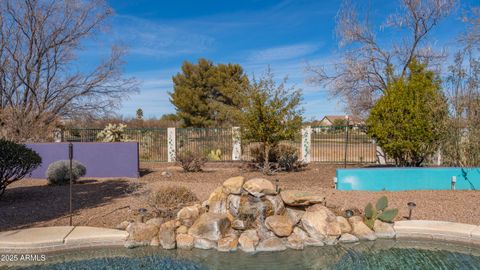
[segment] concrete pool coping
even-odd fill
[[[55,227],[42,227],[0,232],[0,253],[47,252],[94,247],[112,247],[124,246],[128,235],[126,231],[104,228],[80,226],[59,226]],[[436,240],[452,242],[457,242],[480,245],[480,226],[468,224],[440,221],[420,220],[395,221],[394,228],[396,235],[396,239],[421,239]]]
[[[128,232],[119,230],[95,227],[79,226],[56,226],[52,227],[41,227],[15,230],[11,231],[0,232],[0,252],[7,253],[32,252],[45,252],[94,247],[123,246],[128,236]]]

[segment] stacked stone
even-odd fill
[[[285,190],[277,194],[277,188],[268,180],[261,178],[256,178],[245,181],[244,177],[234,177],[225,181],[223,185],[214,190],[207,201],[203,203],[185,207],[178,212],[176,219],[165,222],[158,218],[151,219],[145,223],[135,222],[122,224],[130,235],[125,246],[130,247],[142,245],[160,246],[166,249],[190,249],[194,248],[203,249],[216,249],[223,252],[234,251],[238,248],[246,252],[265,251],[278,251],[288,249],[302,249],[306,246],[314,246],[333,245],[339,243],[350,243],[362,240],[374,240],[378,238],[395,238],[395,232],[392,224],[376,221],[373,230],[366,226],[361,216],[355,216],[348,218],[337,216],[329,209],[323,205],[326,197],[316,194],[295,190]]]

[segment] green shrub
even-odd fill
[[[34,151],[24,145],[15,143],[4,139],[0,139],[0,196],[3,194],[7,186],[12,183],[23,178],[24,177],[29,174],[40,165],[42,161],[40,156]]]
[[[396,79],[389,83],[385,94],[380,98],[371,111],[367,121],[368,134],[374,139],[389,157],[394,159],[398,166],[421,166],[427,157],[436,152],[441,141],[448,112],[447,104],[444,96],[441,91],[440,81],[437,75],[425,69],[425,65],[420,64],[415,60],[409,66],[409,76],[405,79]]]
[[[208,159],[199,151],[185,150],[180,150],[178,154],[176,156],[176,160],[186,173],[187,172],[197,172],[202,171],[203,166],[204,166]]]
[[[50,185],[62,185],[70,183],[70,172],[69,170],[70,166],[69,160],[61,160],[51,163],[48,167],[46,173],[47,180]],[[86,167],[78,161],[73,160],[72,165],[72,172],[73,180],[74,184],[80,177],[83,177],[86,173]]]

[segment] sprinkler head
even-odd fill
[[[345,211],[345,216],[348,218],[352,217],[354,214],[355,213],[351,210],[349,209]]]

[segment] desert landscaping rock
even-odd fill
[[[165,249],[173,249],[175,248],[176,238],[175,231],[177,227],[177,223],[175,220],[171,220],[161,225],[160,228],[158,236],[161,246]]]
[[[363,222],[363,218],[359,216],[353,216],[348,219],[352,227],[352,232],[350,232],[361,240],[368,240],[372,241],[377,239],[377,237],[373,231]]]
[[[230,227],[230,221],[226,214],[220,214],[212,213],[208,212],[201,215],[195,222],[189,230],[188,233],[196,238],[202,238],[207,239],[213,241],[217,241],[223,237]]]
[[[154,225],[158,227],[159,228],[162,224],[164,222],[163,218],[154,218],[150,219],[146,222],[144,223]]]
[[[304,239],[302,239],[298,234],[292,233],[287,239],[286,247],[293,249],[300,250],[304,249]]]
[[[177,234],[176,237],[176,244],[177,248],[181,249],[185,249],[190,250],[193,248],[194,244],[194,237],[190,235],[186,234]]]
[[[222,184],[224,192],[224,193],[229,194],[234,194],[238,195],[241,194],[242,188],[245,178],[241,176],[236,176],[238,177],[232,177],[228,179]]]
[[[160,246],[159,238],[157,236],[152,238],[150,244],[148,245],[153,246]]]
[[[259,242],[259,243],[256,249],[258,251],[281,251],[286,250],[287,246],[286,248],[285,242],[281,239],[277,237],[272,237]]]
[[[285,210],[285,206],[282,199],[279,195],[271,196],[273,195],[266,195],[265,198],[267,200],[271,203],[274,215],[280,215],[284,214]]]
[[[217,187],[211,194],[208,200],[208,212],[211,213],[215,213],[222,214],[227,213],[227,194],[224,193],[222,187]]]
[[[281,237],[285,237],[289,236],[292,232],[293,230],[293,226],[290,220],[287,216],[275,215],[266,218],[265,223],[266,227],[278,236]]]
[[[379,238],[384,238],[388,239],[395,238],[395,231],[392,224],[380,221],[381,220],[375,220],[374,225],[374,229],[375,235]]]
[[[241,234],[238,241],[240,245],[241,250],[245,252],[254,252],[256,247],[258,244],[260,239],[259,238],[257,234],[256,230],[247,230]]]
[[[242,198],[238,195],[234,195],[230,194],[232,195],[228,195],[227,200],[227,208],[229,212],[229,213],[235,217],[237,217],[239,213],[240,203],[240,199]]]
[[[343,234],[346,233],[350,233],[352,229],[351,225],[350,224],[346,218],[341,216],[337,216],[336,219],[340,226],[342,235]]]
[[[130,224],[132,222],[128,221],[124,221],[115,226],[115,229],[122,230],[126,230],[126,229]]]
[[[261,197],[265,195],[275,195],[276,193],[276,187],[269,180],[262,178],[254,178],[244,183],[243,187],[247,192],[256,197]]]
[[[290,206],[306,206],[314,204],[321,203],[325,200],[325,196],[308,192],[297,190],[282,190],[280,193],[282,199],[283,199],[284,203]]]
[[[339,239],[339,242],[342,243],[352,243],[357,242],[360,240],[355,236],[353,235],[348,233],[344,233],[344,235],[343,233]]]
[[[337,236],[341,235],[341,231],[340,224],[337,222],[335,214],[327,208],[323,206],[319,205],[315,205],[308,208],[306,212],[303,216],[301,220],[302,225],[305,230],[311,238],[322,240],[328,236]]]
[[[291,222],[291,224],[296,225],[299,223],[305,212],[305,211],[297,209],[290,208],[286,208],[286,213],[289,218]]]
[[[232,221],[232,228],[236,230],[244,230],[245,228],[245,222],[242,220],[237,220],[239,219]]]
[[[179,226],[176,230],[176,233],[179,234],[188,234],[188,227],[184,225]]]
[[[194,222],[199,216],[199,208],[195,206],[189,206],[182,208],[177,214],[177,218],[181,223],[181,224],[186,226],[188,227],[192,226]]]
[[[194,238],[194,247],[198,249],[203,249],[207,250],[209,249],[213,249],[217,248],[217,243],[213,241],[207,239],[199,238]]]
[[[150,243],[151,239],[157,235],[158,233],[158,229],[157,225],[134,222],[129,225],[126,229],[126,230],[129,234],[129,236],[128,240],[132,241],[141,242],[145,242]]]
[[[217,250],[223,252],[237,251],[238,241],[238,237],[231,235],[233,236],[228,236],[221,239],[218,242]]]

